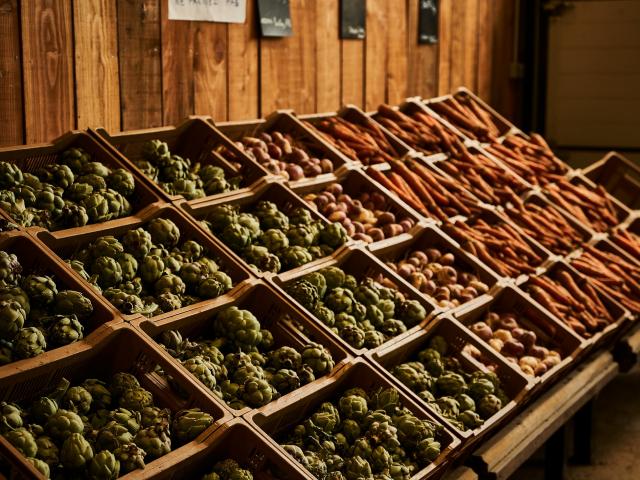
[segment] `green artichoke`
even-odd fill
[[[22,305],[18,301],[12,300],[0,300],[0,338],[11,340],[20,332],[26,320],[27,314]]]
[[[41,330],[35,327],[27,327],[21,329],[16,335],[13,340],[13,353],[16,358],[22,359],[34,357],[44,352],[47,346],[45,338]]]
[[[88,468],[89,478],[96,480],[112,480],[118,478],[120,471],[120,462],[112,452],[103,449],[92,458]]]
[[[4,432],[19,428],[23,426],[22,411],[17,405],[4,402],[0,403],[0,432],[4,433]]]
[[[74,469],[82,468],[90,462],[93,457],[93,450],[89,442],[79,433],[72,433],[65,439],[60,452],[60,459],[62,464],[65,468]]]
[[[153,406],[153,396],[151,392],[141,387],[130,388],[123,391],[119,399],[119,406],[130,410],[141,411],[144,407]]]
[[[49,417],[45,425],[45,429],[48,434],[55,439],[63,440],[73,433],[82,433],[84,429],[84,425],[82,420],[78,414],[72,411],[61,409],[59,409]]]
[[[185,410],[181,410],[175,414],[172,424],[172,431],[179,443],[183,444],[193,440],[214,423],[214,418],[210,415],[196,408]]]
[[[171,448],[171,439],[166,429],[162,426],[152,426],[139,430],[135,437],[134,441],[137,446],[143,449],[150,458],[153,459],[160,457],[170,452]]]
[[[335,364],[330,352],[323,346],[317,343],[308,343],[303,349],[301,353],[301,361],[312,368],[315,376],[319,377],[329,373],[334,368]]]
[[[180,232],[176,224],[169,219],[157,218],[149,222],[146,227],[151,236],[152,240],[154,244],[159,244],[167,248],[172,248],[178,244],[180,237]]]
[[[8,431],[2,434],[7,440],[10,443],[26,457],[35,457],[37,450],[37,444],[32,434],[25,427],[20,427]]]
[[[45,478],[49,478],[50,476],[50,468],[48,464],[44,461],[40,459],[36,458],[26,458],[25,460],[33,465]]]
[[[128,473],[137,469],[145,467],[144,459],[146,455],[145,451],[133,443],[129,443],[120,446],[113,452],[115,457],[120,463],[120,468],[123,473]]]
[[[35,305],[44,306],[51,304],[55,298],[58,292],[56,284],[52,278],[48,276],[39,276],[31,274],[25,277],[22,282],[22,287],[29,297],[30,302]]]
[[[37,458],[44,461],[51,467],[56,466],[59,462],[59,450],[56,444],[50,437],[46,436],[41,436],[36,439],[37,449]]]
[[[65,394],[62,401],[62,406],[66,409],[81,415],[86,414],[90,411],[92,402],[92,397],[88,390],[81,386],[73,386],[68,389]]]
[[[83,332],[84,328],[75,315],[55,315],[56,320],[52,323],[47,332],[51,344],[58,346],[63,346],[77,341],[83,338]]]

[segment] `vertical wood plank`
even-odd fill
[[[120,130],[120,92],[118,70],[118,52],[116,12],[116,4],[110,0],[86,0],[74,2],[75,67],[77,110],[77,128],[102,126],[109,130]]]
[[[26,138],[27,143],[49,141],[75,126],[75,103],[74,98],[71,5],[69,0],[32,0],[21,3],[22,30],[24,91]]]
[[[337,110],[340,105],[340,87],[341,71],[339,25],[339,1],[325,2],[316,0],[315,5],[316,35],[316,63],[315,67],[316,77],[316,112],[325,112]]]
[[[315,30],[313,18],[314,10],[311,0],[300,0],[290,3],[293,32],[292,37],[271,39],[267,38],[261,40],[261,111],[264,116],[276,109],[292,109],[297,113],[306,113],[313,112],[315,108]]]
[[[163,124],[177,124],[187,116],[194,113],[194,39],[192,21],[168,21],[168,4],[164,1],[161,6],[162,71]]]
[[[117,0],[118,16],[118,43],[119,57],[121,114],[123,130],[158,127],[163,124],[162,109],[162,80],[161,65],[160,8],[159,0]]]
[[[438,44],[431,45],[425,44],[418,44],[418,0],[407,0],[407,44],[406,48],[408,60],[407,70],[408,84],[408,96],[414,96],[418,95],[428,99],[438,94],[439,74],[439,53],[445,45],[440,37]],[[442,4],[446,0],[440,0]]]
[[[0,116],[0,145],[14,145],[24,143],[23,117],[20,38],[18,0],[0,0],[0,31],[3,37],[0,43]]]
[[[452,88],[451,70],[452,66],[451,57],[451,53],[454,31],[452,25],[453,6],[454,0],[440,0],[439,35],[438,68],[438,95],[448,94]],[[463,0],[455,0],[455,4],[459,3]]]
[[[477,91],[477,72],[478,50],[478,0],[466,0],[466,7],[464,13],[464,23],[463,50],[464,54],[463,77],[463,85],[472,91]]]
[[[464,84],[465,53],[464,46],[465,29],[466,25],[465,14],[467,3],[465,0],[458,0],[452,2],[451,17],[451,31],[450,54],[450,77],[449,92],[452,92]]]
[[[387,90],[386,101],[391,104],[400,104],[407,96],[407,69],[408,63],[407,52],[408,44],[406,35],[403,33],[407,31],[407,2],[387,2],[387,9],[387,55],[386,82]],[[417,43],[417,33],[413,40]]]
[[[515,8],[514,2],[507,0],[494,0],[492,34],[493,39],[492,60],[491,104],[498,111],[509,118],[513,119],[515,111],[514,89],[509,74],[509,65],[513,58],[513,43]]]
[[[385,101],[386,77],[387,30],[390,26],[387,24],[386,13],[387,9],[385,0],[367,0],[366,5],[366,28],[365,51],[365,110],[375,110],[379,104]]]
[[[341,41],[342,54],[341,83],[342,87],[341,92],[341,100],[342,104],[350,103],[363,108],[364,102],[364,42],[360,40],[346,39]]]
[[[228,116],[230,120],[252,119],[260,116],[259,105],[259,42],[257,34],[255,1],[249,0],[247,4],[246,20],[244,24],[229,24],[228,29]]]
[[[195,114],[209,115],[216,121],[224,121],[228,119],[227,106],[228,100],[227,83],[227,25],[220,23],[194,22],[192,26],[195,30],[194,35],[194,110]]]
[[[478,54],[477,77],[477,93],[484,101],[490,101],[491,76],[492,66],[492,29],[491,24],[493,20],[492,11],[490,7],[490,0],[478,0]]]

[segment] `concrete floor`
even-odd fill
[[[594,406],[594,417],[592,443],[592,464],[587,466],[567,465],[565,480],[640,480],[640,367],[636,367],[632,372],[620,375],[599,394]],[[541,450],[524,466],[509,480],[543,480],[544,455]],[[569,459],[571,450],[569,445],[567,449]],[[570,426],[567,433],[569,438]]]

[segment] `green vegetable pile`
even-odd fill
[[[1,217],[0,218],[0,233],[12,231],[18,229],[18,226],[14,223],[8,220]]]
[[[337,267],[327,267],[315,272],[310,273],[285,287],[287,292],[350,345],[355,348],[375,348],[391,338],[405,332],[410,328],[420,323],[427,315],[425,308],[417,301],[407,299],[400,291],[384,286],[373,278],[366,277],[359,282],[353,277]]]
[[[100,162],[93,161],[90,155],[81,148],[72,148],[63,152],[59,157],[57,163],[36,169],[33,173],[22,172],[18,166],[12,163],[0,162],[0,207],[5,211],[17,222],[25,227],[38,226],[50,230],[77,227],[92,223],[99,223],[131,215],[132,208],[128,200],[135,191],[135,181],[132,174],[121,168],[112,170]]]
[[[240,466],[234,459],[226,459],[216,463],[211,472],[201,477],[201,480],[253,480],[253,476],[250,471],[242,468]]]
[[[232,280],[207,253],[203,246],[193,240],[180,240],[180,232],[175,223],[168,219],[157,218],[140,227],[129,231],[117,239],[112,236],[102,236],[74,254],[67,262],[78,274],[91,283],[121,312],[127,314],[140,313],[153,316],[168,312],[208,299],[217,297],[232,289]]]
[[[457,428],[463,431],[480,427],[488,419],[500,410],[509,400],[501,388],[499,378],[494,373],[478,371],[469,374],[463,370],[458,359],[447,354],[448,346],[445,340],[440,336],[434,336],[429,343],[429,347],[419,352],[415,360],[395,366],[392,371],[393,375],[408,387]]]
[[[238,189],[242,179],[241,175],[227,178],[223,169],[217,166],[211,165],[203,166],[199,163],[194,163],[188,158],[183,158],[177,155],[172,155],[167,144],[159,140],[151,140],[142,147],[142,159],[134,162],[139,169],[149,178],[160,185],[170,195],[181,195],[188,200],[196,199],[211,195],[227,192]],[[225,157],[229,157],[231,153],[225,149]],[[235,164],[236,169],[240,170],[240,165]]]
[[[30,274],[24,274],[17,255],[0,250],[0,365],[8,364],[15,360],[35,357],[49,348],[67,345],[83,338],[84,327],[83,322],[93,314],[93,306],[90,300],[80,292],[72,290],[62,290],[53,276]]]
[[[348,240],[347,232],[338,222],[326,225],[319,221],[314,221],[309,211],[300,207],[294,209],[287,215],[278,209],[274,202],[267,201],[258,201],[251,212],[241,212],[237,206],[225,204],[214,207],[202,224],[253,267],[259,271],[278,272],[292,269],[328,255]]]
[[[401,405],[397,389],[390,388],[367,392],[360,388],[353,388],[344,392],[336,402],[323,402],[318,410],[300,424],[291,429],[281,438],[280,442],[285,451],[317,478],[323,480],[387,480],[408,479],[432,462],[440,455],[441,447],[437,437],[441,427],[429,421],[418,418]]]
[[[336,366],[330,352],[319,343],[309,343],[299,351],[289,346],[275,347],[273,334],[268,329],[262,329],[258,319],[249,311],[232,306],[221,311],[215,316],[208,334],[194,342],[181,336],[180,332],[173,330],[163,332],[159,340],[170,354],[181,361],[183,366],[213,392],[235,410],[248,407],[258,408],[330,372]]]
[[[92,378],[72,387],[64,378],[51,394],[35,399],[29,406],[0,402],[0,433],[46,477],[55,479],[84,478],[99,480],[113,479],[145,466],[145,461],[154,460],[191,441],[215,422],[212,416],[196,408],[175,412],[155,406],[152,393],[142,387],[134,375],[121,372],[113,375],[108,383]]]

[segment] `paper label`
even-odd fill
[[[169,0],[169,5],[168,16],[169,20],[204,21],[226,23],[244,23],[246,18],[246,0]]]

